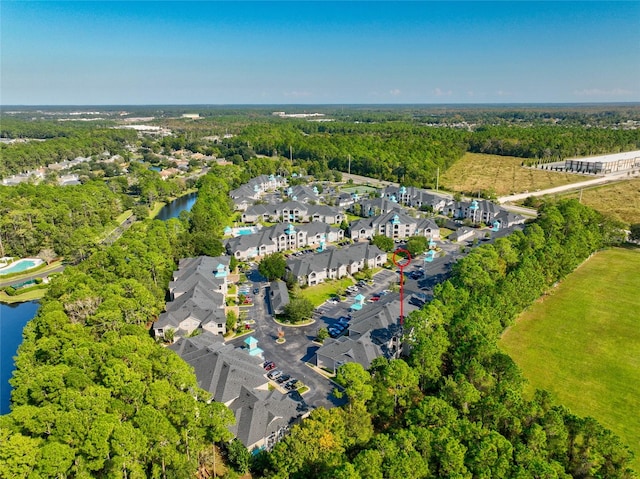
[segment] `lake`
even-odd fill
[[[24,327],[35,315],[39,307],[39,303],[34,301],[9,305],[5,304],[0,304],[0,414],[6,414],[10,412],[9,408],[11,387],[8,382],[14,369],[13,357],[22,341],[22,332]]]
[[[154,218],[164,221],[169,219],[178,217],[182,211],[190,211],[197,199],[197,191],[180,197],[165,205]]]

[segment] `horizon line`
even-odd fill
[[[635,101],[598,101],[576,102],[569,101],[565,102],[544,101],[534,102],[462,102],[440,103],[417,102],[401,103],[87,103],[43,104],[0,104],[0,109],[24,107],[32,108],[37,107],[45,108],[52,107],[261,107],[280,106],[285,107],[316,106],[320,107],[341,106],[384,106],[391,107],[414,106],[488,106],[492,105],[499,106],[522,105],[545,105],[550,106],[559,105],[640,105],[640,100]]]

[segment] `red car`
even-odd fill
[[[373,296],[368,300],[374,302],[376,301],[379,301],[380,297],[378,296]]]
[[[275,363],[273,362],[268,362],[264,367],[264,368],[266,371],[270,371],[276,367]]]

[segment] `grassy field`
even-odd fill
[[[519,318],[515,325],[504,333],[500,345],[522,369],[532,388],[546,389],[560,402],[579,415],[593,417],[620,436],[636,455],[634,468],[640,472],[640,361],[640,249],[626,249],[618,248],[598,253],[581,266],[549,294],[533,305]]]
[[[46,294],[48,288],[42,288],[29,291],[25,293],[14,296],[7,295],[4,291],[0,291],[0,303],[11,304],[22,302],[30,301],[40,299]]]
[[[527,191],[534,191],[568,184],[585,180],[584,176],[521,167],[522,158],[473,153],[467,153],[440,177],[440,185],[448,190],[472,193],[483,191],[492,191],[498,196],[502,196]]]
[[[307,298],[313,303],[314,307],[317,307],[330,298],[338,289],[342,288],[343,289],[355,283],[350,277],[346,277],[339,280],[326,281],[317,285],[306,288],[301,291],[301,296]]]
[[[609,215],[627,224],[640,223],[640,179],[633,179],[608,185],[583,189],[582,196],[582,203],[596,210]],[[562,198],[580,198],[580,192],[577,191],[561,195]]]

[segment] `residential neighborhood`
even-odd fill
[[[401,311],[406,316],[423,305],[436,282],[445,278],[464,248],[478,240],[523,223],[525,219],[485,200],[458,201],[415,188],[389,187],[368,195],[340,192],[340,185],[288,185],[285,177],[261,175],[229,193],[241,222],[225,229],[225,256],[181,259],[170,283],[166,307],[152,327],[155,336],[162,339],[194,368],[199,385],[232,409],[237,421],[231,430],[249,450],[270,449],[294,424],[316,407],[334,405],[332,376],[340,365],[354,361],[367,369],[376,357],[398,358],[404,351]],[[344,299],[327,301],[317,308],[310,323],[293,328],[279,321],[291,300],[288,283],[280,279],[269,282],[259,274],[256,262],[275,253],[284,255],[286,263],[285,275],[305,289],[346,278],[353,279]],[[397,290],[398,275],[388,253],[371,242],[377,236],[389,238],[401,246],[411,238],[422,237],[429,241],[429,251],[413,260],[415,269],[407,279],[402,308]],[[322,343],[312,341],[324,327],[330,334]],[[231,270],[231,257],[242,266],[241,274]],[[229,330],[229,313],[240,320]],[[352,278],[368,272],[369,282]],[[439,224],[446,225],[446,239]]]

